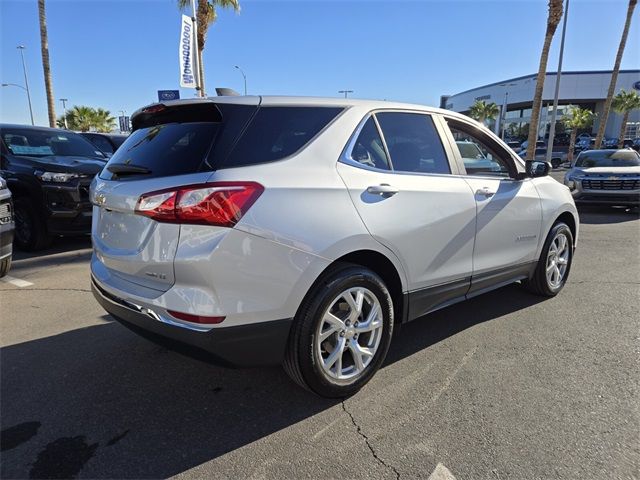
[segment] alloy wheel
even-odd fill
[[[564,233],[558,233],[551,242],[547,256],[546,269],[546,276],[548,284],[551,288],[556,289],[561,286],[567,271],[570,255],[570,246],[567,238]]]
[[[346,290],[336,297],[324,313],[318,327],[315,338],[315,349],[323,371],[331,380],[341,383],[350,382],[361,376],[373,359],[380,344],[383,331],[383,313],[380,302],[371,291],[363,287],[354,287]]]

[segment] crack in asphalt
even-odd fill
[[[378,456],[375,450],[371,444],[367,435],[363,432],[361,428],[357,423],[353,415],[347,410],[346,405],[344,399],[341,404],[343,410],[349,417],[352,423],[356,428],[358,434],[364,439],[365,443],[370,451],[375,460],[380,464],[386,468],[392,471],[395,475],[397,480],[401,479],[400,478],[400,474],[396,468],[388,464]]]

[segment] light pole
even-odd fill
[[[547,146],[546,162],[551,163],[553,146],[555,134],[555,127],[557,115],[557,111],[559,92],[560,81],[562,72],[562,66],[564,46],[569,4],[569,0],[566,0],[563,23],[559,56],[558,69],[557,71],[555,89],[552,116],[549,134],[549,140]]]
[[[243,70],[237,65],[235,65],[235,67],[238,71],[239,70],[243,77],[244,81],[244,94],[246,97],[247,93],[247,79],[245,74]]]
[[[348,94],[355,92],[352,90],[341,90],[337,92],[339,93],[343,93],[344,94],[344,98],[347,98]]]
[[[34,126],[34,122],[32,108],[30,93],[28,81],[26,66],[23,52],[26,47],[21,45],[17,46],[17,48],[20,52],[22,61],[23,69],[25,84],[27,95],[29,107],[31,122]]]
[[[63,106],[63,122],[66,130],[67,129],[68,131],[68,127],[66,113],[66,102],[69,100],[65,98],[60,98],[62,99],[58,99],[62,102]]]
[[[505,87],[505,91],[504,102],[502,108],[500,119],[499,128],[502,132],[501,137],[503,141],[505,132],[504,123],[506,119],[506,112],[508,105],[508,87],[514,86],[518,85],[515,83],[505,83],[498,85],[504,87]]]

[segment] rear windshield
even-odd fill
[[[100,176],[105,179],[116,179],[167,176],[178,175],[271,162],[292,155],[303,147],[329,123],[343,109],[319,107],[263,107],[258,109],[254,106],[223,104],[218,104],[222,119],[219,115],[211,121],[183,122],[189,116],[180,114],[179,121],[166,123],[171,119],[165,112],[162,124],[154,124],[153,119],[145,118],[140,128],[134,131],[114,154]],[[137,172],[113,174],[110,170],[132,170],[128,167],[136,168]]]
[[[79,156],[105,159],[104,155],[91,143],[87,140],[79,135],[72,132],[65,131],[28,129],[21,129],[3,128],[0,134],[7,148],[11,154],[18,156],[44,157],[51,156]]]
[[[599,167],[615,167],[640,166],[640,157],[635,151],[631,150],[605,151],[599,151],[592,151],[581,153],[576,161],[575,166],[584,168]]]

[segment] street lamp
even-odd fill
[[[343,93],[344,94],[344,98],[347,98],[348,94],[355,92],[352,90],[341,90],[337,92],[339,93]]]
[[[31,100],[28,81],[26,66],[23,52],[26,47],[22,45],[17,46],[17,48],[20,52],[22,61],[23,69],[25,84],[27,95],[29,107],[31,122],[34,126],[34,121],[33,116]]]
[[[244,81],[244,94],[246,97],[247,93],[247,81],[246,76],[243,70],[237,65],[235,65],[235,67],[238,71],[239,70],[243,77]]]
[[[566,29],[569,5],[569,0],[566,0],[563,23],[559,56],[558,68],[556,78],[554,98],[552,116],[549,134],[549,139],[547,147],[546,162],[551,163],[553,146],[555,134],[555,126],[556,122],[560,82],[562,71],[562,66]]]
[[[504,141],[505,131],[504,124],[506,120],[506,112],[508,105],[508,90],[509,89],[505,88],[505,92],[504,101],[501,111],[500,120],[498,128],[498,133],[501,128],[501,137]],[[503,83],[498,86],[507,87],[516,86],[516,83]]]
[[[65,98],[60,98],[62,99],[58,99],[62,102],[63,106],[63,120],[65,128],[66,129],[68,129],[67,119],[66,114],[66,102],[69,100]]]

